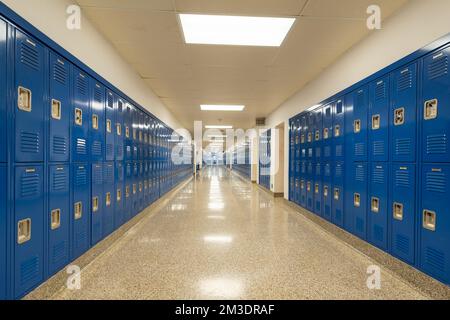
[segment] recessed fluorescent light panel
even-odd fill
[[[204,127],[207,129],[232,129],[233,127],[233,126],[217,125],[208,125]]]
[[[206,15],[190,14],[179,14],[180,19],[186,43],[191,44],[233,45],[250,46],[257,46],[280,47],[295,21],[295,18],[248,17],[240,16]]]
[[[200,106],[202,111],[243,111],[245,108],[245,106],[241,105],[202,105]]]

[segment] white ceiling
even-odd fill
[[[266,117],[292,95],[315,77],[347,50],[369,33],[366,24],[366,8],[373,3],[380,5],[384,20],[409,0],[178,0],[77,0],[86,15],[113,44],[124,59],[128,61],[186,128],[192,129],[194,120],[201,120],[206,124],[230,124],[238,128],[249,128],[255,126],[255,117]],[[190,45],[184,43],[177,12],[264,16],[291,16],[299,17],[281,48]],[[245,113],[201,112],[199,104],[243,104],[247,106]]]

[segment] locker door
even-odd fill
[[[44,140],[44,95],[45,73],[45,60],[46,51],[42,45],[32,38],[18,30],[15,30],[16,39],[15,40],[15,108],[15,162],[42,162],[44,158],[43,154]]]
[[[90,167],[86,164],[74,164],[72,168],[73,204],[72,202],[72,214],[71,214],[73,226],[72,253],[72,260],[74,260],[87,251],[90,247],[90,214],[91,176]]]
[[[309,161],[313,161],[314,157],[314,144],[315,124],[315,117],[314,112],[308,112],[307,115],[308,128],[307,133],[307,158]]]
[[[6,245],[7,241],[7,235],[6,237],[7,228],[6,223],[7,211],[6,201],[7,179],[6,166],[0,163],[0,300],[6,299],[6,284],[7,280],[6,267],[6,255],[7,249]]]
[[[330,192],[332,201],[332,219],[333,223],[339,226],[344,227],[344,178],[345,180],[344,173],[344,162],[335,162],[333,166],[334,168],[332,178],[333,183],[332,184],[332,188],[330,188]]]
[[[106,162],[103,166],[104,173],[103,176],[103,192],[104,196],[103,203],[103,230],[102,230],[104,238],[114,231],[114,208],[116,195],[114,173],[115,169],[114,166],[114,162]]]
[[[134,107],[132,109],[132,146],[133,160],[138,160],[138,154],[139,150],[138,145],[138,136],[139,120],[138,109]]]
[[[423,271],[440,280],[447,284],[450,284],[450,261],[449,257],[450,253],[450,217],[447,210],[450,206],[450,199],[448,196],[448,192],[450,185],[450,165],[446,164],[424,164],[422,171],[421,209],[419,214],[420,232],[420,266]]]
[[[413,265],[415,262],[415,214],[416,210],[415,201],[416,196],[415,192],[416,168],[415,164],[392,164],[391,195],[392,195],[390,209],[391,211],[390,216],[391,234],[390,239],[391,243],[390,245],[392,254],[397,257]]]
[[[304,160],[301,164],[300,169],[301,169],[300,188],[300,205],[304,208],[306,209],[307,207],[307,192],[306,188],[307,182],[307,165],[305,161]]]
[[[368,204],[368,228],[367,232],[368,236],[368,241],[385,251],[387,250],[388,236],[388,209],[389,175],[388,177],[389,168],[387,163],[372,163],[370,170],[370,180]]]
[[[74,97],[73,101],[72,122],[72,141],[71,145],[72,153],[72,162],[85,162],[89,161],[89,154],[88,150],[90,150],[89,130],[91,114],[89,104],[89,79],[87,75],[83,73],[77,68],[73,68],[73,91]]]
[[[350,95],[350,102],[353,106],[353,112],[350,117],[351,121],[352,132],[351,137],[353,149],[352,155],[353,161],[360,162],[364,162],[368,160],[367,152],[368,136],[367,129],[368,131],[368,120],[367,122],[369,108],[368,107],[368,92],[367,87],[363,87]]]
[[[389,97],[390,85],[389,76],[387,76],[374,82],[369,85],[369,102],[370,106],[369,111],[369,143],[370,161],[384,162],[389,160],[389,111],[390,101]]]
[[[314,112],[315,116],[314,138],[314,158],[316,162],[320,162],[322,157],[322,142],[323,124],[323,120],[322,107]]]
[[[91,244],[94,245],[101,241],[103,238],[103,221],[104,217],[103,204],[104,199],[103,194],[103,167],[102,163],[92,164],[91,199]]]
[[[332,151],[333,131],[333,104],[329,105],[328,105],[323,108],[323,129],[322,134],[323,140],[322,145],[323,143],[323,157],[324,161],[331,161],[333,155]]]
[[[352,227],[353,233],[362,239],[366,239],[367,213],[367,196],[368,180],[367,182],[368,174],[368,167],[367,163],[353,163],[353,170],[352,183],[349,187],[352,196],[352,200],[349,205],[351,208],[351,213],[353,220]]]
[[[334,161],[345,161],[345,122],[344,103],[343,99],[339,99],[335,104],[333,108],[333,123],[332,136],[333,134],[332,148],[334,151]]]
[[[116,104],[116,98],[112,92],[108,91],[107,94],[107,98],[105,112],[105,116],[106,120],[105,125],[105,139],[106,143],[105,152],[105,161],[114,161],[115,157],[115,133],[116,129],[115,124],[116,124],[115,111],[117,109]]]
[[[118,229],[125,221],[125,210],[124,206],[125,200],[125,195],[124,182],[125,176],[124,167],[122,162],[115,162],[115,200],[114,215],[115,229]]]
[[[301,203],[301,198],[300,200],[301,194],[300,182],[302,178],[301,175],[301,167],[303,162],[302,162],[298,160],[298,161],[295,162],[295,178],[294,182],[295,192],[295,202],[299,204]]]
[[[6,37],[6,23],[2,20],[0,20],[0,163],[4,163],[7,162],[7,99],[6,79],[7,75],[6,68],[7,64]],[[0,287],[0,300],[2,296]]]
[[[143,160],[148,160],[149,158],[149,131],[150,127],[149,120],[149,116],[147,115],[145,115],[144,134],[144,146],[143,144],[144,151]]]
[[[144,182],[144,207],[148,207],[150,203],[149,194],[148,176],[149,174],[148,161],[144,161]]]
[[[129,221],[130,220],[132,216],[131,212],[132,212],[132,195],[133,173],[133,166],[131,162],[127,162],[125,168],[125,191],[124,214],[124,218],[125,222]]]
[[[142,161],[140,163],[139,161],[139,166],[138,183],[137,181],[138,187],[138,212],[140,212],[143,210],[144,206],[144,165]]]
[[[142,111],[139,111],[139,123],[138,140],[138,144],[139,148],[138,153],[138,158],[139,160],[143,160],[144,154],[144,123],[145,119],[144,114]]]
[[[132,143],[132,115],[133,113],[132,108],[129,104],[125,103],[123,104],[126,105],[124,122],[125,146],[125,160],[128,161],[132,160],[133,156]]]
[[[19,298],[26,294],[44,280],[43,272],[45,263],[43,254],[44,244],[44,203],[43,180],[43,170],[42,166],[19,166],[15,168],[15,189],[14,242],[14,298]]]
[[[302,160],[306,160],[307,158],[308,143],[307,142],[308,128],[305,114],[302,115],[302,116],[297,119],[297,128],[298,134],[300,137],[300,156]]]
[[[49,168],[49,203],[47,219],[48,237],[48,265],[49,275],[52,276],[64,267],[69,262],[70,250],[70,174],[70,169],[69,165],[51,165]]]
[[[330,221],[331,221],[332,197],[332,188],[331,190],[332,184],[331,185],[332,180],[332,176],[331,175],[332,171],[331,163],[328,162],[324,164],[324,170],[323,187],[321,191],[323,196],[323,214],[324,218]]]
[[[133,164],[133,170],[132,189],[132,204],[133,202],[132,209],[132,215],[135,216],[139,211],[139,196],[138,191],[139,171],[139,165],[136,161]]]
[[[296,203],[295,194],[296,194],[295,181],[296,165],[297,151],[299,154],[299,146],[296,142],[295,126],[294,124],[297,119],[291,119],[289,126],[289,200]]]
[[[322,173],[322,167],[321,163],[316,163],[315,165],[314,186],[314,212],[318,215],[322,215],[322,209],[323,195],[322,188],[323,190]]]
[[[307,179],[306,183],[307,201],[307,209],[312,212],[313,212],[314,208],[314,165],[312,162],[308,162],[307,165]]]
[[[90,96],[91,105],[90,135],[92,143],[91,146],[91,159],[93,162],[104,161],[105,145],[105,89],[102,85],[91,79],[91,98]]]
[[[450,75],[448,71],[449,66],[450,46],[440,51],[435,52],[423,58],[422,104],[421,108],[422,130],[422,160],[425,162],[450,162],[450,150],[448,146],[448,138],[450,135],[450,127],[448,124],[450,120]]]
[[[123,161],[125,152],[124,149],[124,145],[125,127],[124,120],[125,114],[126,112],[124,103],[122,99],[120,98],[115,98],[117,99],[116,110],[115,114],[116,113],[115,146],[116,147],[115,158],[116,161]]]
[[[416,137],[417,119],[417,64],[413,64],[392,73],[392,87],[391,98],[392,98],[390,111],[391,117],[390,125],[391,139],[391,157],[392,161],[403,162],[415,162],[416,158],[416,147],[417,141]]]
[[[70,88],[70,64],[65,60],[53,53],[50,53],[50,99],[48,109],[49,117],[49,161],[54,162],[68,162],[70,159],[70,123],[71,111]]]

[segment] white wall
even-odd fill
[[[180,128],[179,122],[134,70],[123,60],[109,41],[104,38],[90,22],[83,16],[81,30],[71,31],[66,28],[66,8],[74,2],[67,0],[2,0],[5,4],[49,37],[110,82],[152,113],[168,125],[175,129]]]
[[[343,90],[355,83],[434,41],[450,32],[450,0],[411,0],[394,15],[382,23],[382,30],[373,31],[370,35],[353,47],[328,68],[321,73],[318,77],[289,99],[268,117],[267,124],[272,128],[285,121],[285,142],[289,141],[288,119],[308,108]],[[288,155],[289,149],[285,148],[285,168],[288,168],[289,159]],[[285,190],[288,190],[288,170],[285,170]],[[288,198],[287,191],[284,198]]]

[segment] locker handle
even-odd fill
[[[397,202],[393,204],[393,215],[394,219],[399,221],[403,221],[404,213],[404,208],[403,204]]]
[[[424,107],[424,119],[427,120],[431,120],[437,118],[438,114],[438,101],[437,99],[433,99],[425,102]]]
[[[310,192],[311,190],[311,183],[309,182],[307,182],[307,191]]]
[[[107,119],[106,123],[106,127],[107,133],[112,133],[112,125],[111,120]]]
[[[98,130],[99,126],[98,115],[93,114],[92,117],[92,127],[94,130]]]
[[[93,197],[92,202],[92,209],[93,213],[98,212],[99,208],[99,198],[97,197]]]
[[[52,99],[51,106],[51,114],[53,119],[56,120],[61,120],[62,111],[61,108],[61,102],[55,99]]]
[[[311,143],[312,141],[312,133],[308,133],[308,142]]]
[[[403,125],[405,120],[405,109],[403,108],[399,108],[394,111],[394,125],[397,126]]]
[[[323,193],[324,197],[326,197],[327,199],[328,195],[328,191],[329,193],[328,186],[324,186],[324,192]]]
[[[128,186],[126,186],[126,191],[125,189],[126,193],[126,198],[129,198],[130,194],[130,187]]]
[[[380,202],[379,198],[373,197],[372,196],[371,203],[371,211],[375,213],[379,213],[380,206]]]
[[[61,224],[61,211],[60,209],[56,209],[51,211],[51,230],[55,230],[59,228],[60,228]]]
[[[126,135],[126,138],[130,138],[130,133],[129,128],[127,125],[125,128],[126,133],[125,131]]]
[[[335,131],[334,133],[335,137],[340,137],[341,134],[341,130],[339,125],[336,125],[335,127]]]
[[[74,204],[74,216],[75,220],[78,220],[82,218],[82,202],[78,202]]]
[[[372,130],[376,130],[380,129],[381,119],[380,115],[373,115],[372,118]]]
[[[19,86],[18,89],[18,109],[27,112],[31,112],[32,110],[32,91],[28,89],[21,86]]]
[[[436,212],[429,210],[423,210],[423,225],[424,229],[426,229],[430,231],[436,231],[436,221],[437,217],[436,216]]]
[[[359,120],[355,120],[353,125],[354,127],[354,133],[359,133],[361,130],[361,121]]]
[[[75,116],[74,120],[76,125],[81,126],[82,126],[83,122],[83,113],[81,109],[77,108],[75,108]]]
[[[315,141],[319,141],[320,139],[320,131],[318,130],[316,130],[315,137]]]
[[[18,244],[23,244],[31,240],[31,231],[32,221],[29,217],[28,219],[25,219],[18,222]]]
[[[335,188],[334,191],[334,198],[337,202],[339,200],[340,196],[340,190],[339,188]]]
[[[317,182],[315,185],[315,194],[319,194],[319,185]]]
[[[118,136],[121,136],[122,132],[122,128],[120,123],[117,123],[116,126],[116,132]]]
[[[360,207],[361,203],[361,197],[359,193],[355,193],[354,196],[354,206],[356,207]]]

